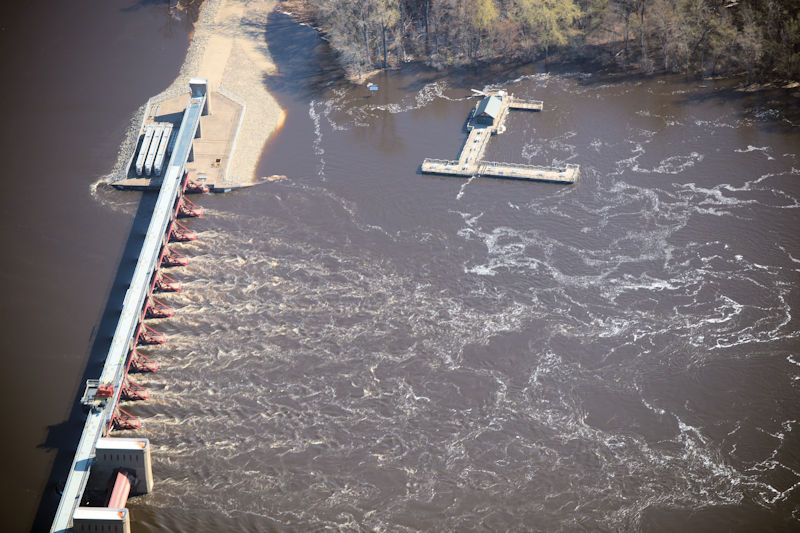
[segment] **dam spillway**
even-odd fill
[[[107,507],[80,507],[92,468],[131,473],[134,480],[130,487],[130,494],[147,493],[152,487],[148,439],[122,439],[106,438],[113,427],[138,428],[141,423],[118,406],[120,398],[145,399],[148,393],[127,378],[130,368],[155,369],[155,364],[135,351],[138,344],[164,341],[163,337],[144,323],[144,318],[163,315],[165,309],[151,296],[156,289],[176,289],[175,282],[161,273],[159,268],[171,264],[185,264],[167,246],[171,240],[191,240],[196,236],[176,220],[178,216],[197,216],[203,211],[183,197],[188,185],[185,168],[193,149],[193,141],[198,131],[201,116],[208,113],[207,80],[195,78],[190,81],[191,93],[182,116],[173,151],[162,180],[147,232],[129,285],[100,377],[88,380],[81,401],[86,410],[85,424],[51,528],[51,532],[91,530],[92,524],[110,525],[109,531],[129,531],[129,519],[127,509]],[[156,142],[151,142],[147,148],[148,154]],[[100,453],[100,449],[112,452]]]

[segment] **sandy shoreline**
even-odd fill
[[[263,35],[268,15],[277,6],[278,0],[255,2],[244,0],[207,0],[202,6],[185,59],[176,78],[168,88],[150,99],[154,101],[165,99],[188,91],[188,80],[193,77],[208,78],[210,90],[237,97],[247,106],[229,169],[229,180],[244,183],[255,183],[261,180],[254,173],[268,138],[279,129],[285,120],[285,112],[264,86],[264,77],[275,73],[276,69]],[[131,125],[120,147],[115,165],[106,181],[112,182],[124,177],[132,153],[138,141],[139,128],[146,108],[144,104],[131,119]]]

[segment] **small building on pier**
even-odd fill
[[[421,169],[423,173],[469,177],[482,176],[510,179],[564,183],[574,183],[578,177],[580,169],[578,165],[570,164],[555,166],[543,166],[500,162],[484,161],[483,156],[491,136],[505,131],[504,120],[511,109],[538,111],[543,110],[543,102],[536,100],[521,100],[501,89],[490,93],[475,91],[486,96],[473,109],[465,126],[469,133],[458,160],[444,160],[428,158],[422,161]]]
[[[484,98],[476,107],[473,121],[477,124],[489,126],[492,126],[500,114],[502,106],[502,102],[499,96],[492,95]]]

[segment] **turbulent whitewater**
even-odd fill
[[[798,525],[800,463],[796,455],[800,377],[798,318],[800,133],[784,122],[781,105],[719,87],[696,89],[681,80],[611,81],[586,73],[499,75],[483,84],[545,101],[542,114],[512,114],[502,141],[490,145],[488,159],[535,164],[579,162],[583,173],[575,186],[422,176],[416,166],[425,156],[457,152],[474,79],[412,69],[379,77],[377,95],[317,72],[328,58],[312,31],[273,14],[267,35],[297,43],[282,51],[269,43],[281,76],[269,85],[288,114],[285,129],[266,151],[261,173],[290,176],[244,194],[202,199],[209,216],[193,223],[200,240],[179,247],[193,262],[180,276],[185,291],[164,299],[179,312],[161,328],[169,335],[169,345],[147,351],[164,369],[141,379],[156,400],[131,406],[153,444],[157,488],[132,509],[142,523],[180,529],[189,515],[218,517],[191,529],[307,531],[652,531],[772,528],[788,530]]]

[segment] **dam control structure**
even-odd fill
[[[137,351],[139,345],[165,343],[165,337],[146,324],[145,319],[170,317],[174,312],[153,297],[156,291],[181,291],[181,285],[161,270],[166,267],[188,264],[188,259],[168,247],[170,242],[194,240],[197,235],[177,221],[178,217],[203,215],[202,210],[187,199],[184,193],[205,190],[189,182],[185,166],[193,153],[193,142],[199,131],[201,118],[209,114],[208,85],[206,79],[192,78],[189,93],[176,135],[171,140],[171,129],[163,125],[143,128],[142,147],[132,167],[135,173],[159,173],[156,160],[167,152],[169,144],[173,143],[171,154],[159,182],[159,192],[149,225],[99,378],[87,380],[81,402],[86,414],[86,419],[51,528],[52,533],[102,531],[112,533],[129,533],[130,517],[125,505],[129,495],[149,493],[153,485],[149,440],[142,438],[116,438],[109,436],[112,428],[138,429],[142,423],[119,406],[120,400],[144,400],[150,393],[129,378],[130,371],[155,371],[159,365]],[[100,505],[85,506],[87,485],[90,481],[109,488]],[[161,130],[158,140],[155,130],[158,126]]]

